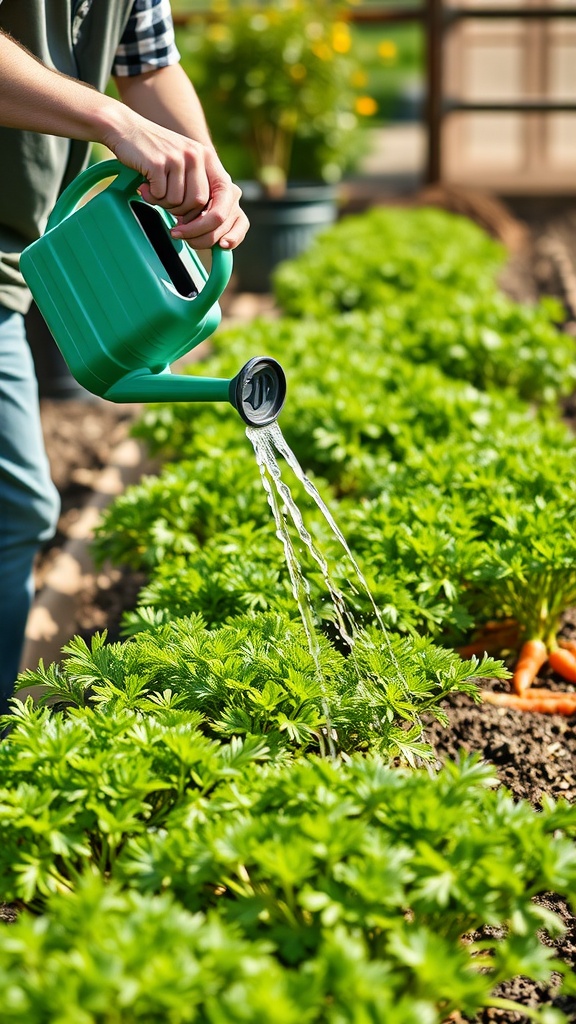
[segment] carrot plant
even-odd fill
[[[0,875],[3,897],[40,910],[48,894],[71,891],[86,868],[105,877],[111,876],[128,836],[164,826],[169,810],[181,805],[186,795],[201,802],[222,777],[239,777],[249,759],[269,756],[265,742],[254,737],[224,745],[207,738],[199,728],[203,715],[156,706],[156,714],[139,715],[127,708],[111,715],[80,709],[65,716],[33,707],[30,697],[25,705],[17,705],[10,721],[11,733],[0,745],[1,840]],[[143,688],[133,675],[127,682],[129,688]]]
[[[449,374],[484,387],[508,387],[526,398],[553,402],[558,394],[572,392],[576,377],[573,340],[555,328],[564,315],[557,301],[547,298],[530,307],[507,299],[498,288],[497,273],[503,263],[504,250],[467,219],[434,209],[377,209],[359,216],[346,218],[318,238],[306,253],[278,268],[275,277],[275,291],[283,310],[291,316],[311,317],[323,322],[354,310],[370,312],[362,336],[372,329],[381,331],[384,349],[402,353],[415,362],[435,362]]]
[[[225,452],[215,452],[213,457],[199,455],[198,459],[167,464],[157,477],[148,476],[124,492],[105,513],[96,531],[94,553],[99,560],[107,559],[137,568],[150,569],[170,556],[181,555],[186,556],[198,550],[216,531],[234,529],[244,520],[254,528],[269,522],[269,513],[254,459],[248,457],[247,441],[243,439],[243,445],[232,446]]]
[[[496,422],[508,424],[510,431],[522,430],[525,422],[534,415],[512,390],[486,392],[465,379],[455,380],[424,355],[422,362],[414,361],[411,352],[397,351],[393,330],[387,334],[377,316],[355,316],[320,322],[290,320],[258,321],[245,328],[236,328],[217,335],[220,353],[210,361],[210,374],[229,376],[254,348],[271,353],[285,365],[289,379],[289,398],[279,419],[284,435],[304,467],[332,481],[340,493],[362,492],[377,472],[380,457],[401,459],[410,448],[449,436],[478,436]],[[236,448],[241,442],[241,427],[232,410],[173,405],[148,408],[136,429],[139,436],[164,458],[180,459],[205,452],[216,434],[215,459],[225,441]],[[515,366],[521,365],[516,347],[510,354]]]
[[[558,301],[546,297],[531,307],[508,299],[498,289],[497,274],[503,260],[503,249],[471,221],[440,210],[377,209],[355,217],[345,218],[325,232],[305,254],[286,262],[276,271],[275,290],[281,307],[288,315],[318,318],[321,323],[353,310],[369,312],[363,334],[378,330],[385,350],[401,352],[415,361],[434,362],[448,374],[483,387],[507,387],[527,398],[554,402],[559,393],[571,393],[576,379],[573,341],[555,328],[565,315]]]
[[[341,503],[339,513],[349,538],[372,577],[388,569],[402,580],[411,569],[424,594],[435,582],[439,589],[442,579],[460,595],[470,625],[514,617],[527,638],[538,637],[550,645],[559,628],[560,616],[574,601],[574,511],[576,500],[571,443],[567,430],[557,435],[558,450],[547,449],[540,431],[534,428],[512,439],[501,432],[482,443],[473,440],[458,448],[448,443],[430,445],[425,452],[413,452],[403,465],[381,479],[381,493],[357,509],[350,503]],[[443,619],[445,628],[457,626],[452,613]]]
[[[481,570],[483,580],[488,579],[492,590],[500,596],[500,611],[517,622],[521,648],[513,680],[514,696],[508,698],[508,703],[517,708],[572,715],[576,712],[576,693],[560,694],[530,688],[546,662],[562,677],[572,683],[576,682],[576,658],[572,652],[560,648],[558,638],[563,612],[576,604],[576,526],[573,519],[567,517],[571,509],[560,503],[547,503],[541,499],[537,508],[509,507],[504,515],[495,518],[491,545]],[[487,699],[504,704],[504,696],[485,693]]]
[[[321,1006],[322,987],[311,978],[306,986],[298,972],[289,972],[274,957],[268,943],[242,939],[238,929],[219,920],[217,914],[188,913],[168,893],[148,897],[86,876],[73,894],[51,896],[42,917],[23,913],[12,927],[0,930],[0,984],[2,991],[2,1018],[5,1024],[46,1024],[57,1020],[65,1024],[113,1024],[188,1024],[201,1021],[210,1024],[251,1022],[265,1024],[272,1018],[280,1024],[294,1024],[315,1019],[312,1015]],[[389,1020],[402,1024],[419,1024],[417,1003]],[[349,969],[349,981],[357,974],[356,986],[362,983],[362,970]],[[382,995],[382,1005],[386,1005],[390,997]],[[326,955],[326,970],[332,959]]]
[[[2,797],[0,864],[4,893],[21,901],[19,922],[0,929],[0,980],[3,992],[3,1019],[34,1021],[91,1019],[121,1022],[164,1020],[267,1020],[264,1007],[278,1006],[279,1020],[293,1021],[295,1008],[311,1022],[359,1021],[366,1016],[401,1022],[439,1024],[456,1009],[472,1018],[482,1007],[501,1005],[493,989],[519,972],[549,987],[553,974],[572,992],[575,977],[555,956],[549,940],[562,931],[561,919],[539,903],[538,894],[553,890],[572,900],[576,894],[575,808],[547,800],[539,813],[497,786],[494,770],[472,758],[434,772],[398,770],[374,754],[329,758],[272,758],[261,741],[215,742],[202,735],[200,716],[155,702],[153,710],[79,708],[65,715],[23,706],[0,750]],[[542,1024],[566,1021],[560,1011],[545,1007],[527,1013]]]
[[[324,317],[357,308],[387,308],[406,299],[416,302],[437,292],[487,295],[493,293],[495,276],[505,263],[505,249],[468,219],[436,209],[377,208],[363,214],[344,218],[336,226],[325,231],[310,249],[299,258],[285,262],[275,273],[274,287],[282,308],[286,313]]]
[[[302,624],[276,613],[241,616],[216,629],[207,630],[200,615],[153,625],[122,644],[106,644],[101,636],[93,640],[90,649],[78,637],[64,649],[67,657],[60,667],[55,665],[22,675],[22,683],[46,686],[45,698],[79,706],[94,703],[111,712],[124,708],[151,712],[158,706],[173,707],[202,715],[202,730],[211,737],[262,736],[273,751],[351,751],[372,748],[387,756],[413,761],[433,754],[425,744],[424,717],[430,715],[445,720],[442,704],[449,692],[476,693],[475,679],[491,674],[506,676],[501,664],[490,659],[461,661],[455,653],[434,646],[428,639],[391,637],[373,630],[359,632],[352,656],[346,657],[319,633],[317,652],[311,653]]]
[[[234,813],[234,794],[228,789],[214,795],[221,814],[183,822],[161,835],[149,835],[129,843],[120,868],[132,883],[152,892],[168,876],[172,890],[189,909],[197,909],[202,893],[232,922],[240,923],[246,935],[270,937],[284,963],[303,967],[322,936],[336,928],[362,937],[369,957],[388,964],[402,991],[407,986],[417,1000],[433,990],[440,1021],[457,1007],[468,1016],[491,1002],[491,989],[519,968],[544,979],[550,954],[533,941],[540,927],[555,929],[558,924],[533,900],[543,888],[565,886],[571,893],[574,884],[573,807],[548,804],[541,818],[525,803],[514,804],[505,791],[494,792],[493,770],[470,760],[448,766],[435,777],[418,772],[409,776],[385,767],[371,758],[353,758],[348,764],[297,762],[282,770],[250,772],[240,816]],[[501,930],[502,940],[461,942],[484,923]],[[559,845],[552,854],[549,837],[557,827]]]

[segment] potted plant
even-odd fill
[[[243,188],[243,203],[252,228],[235,257],[240,286],[253,291],[267,290],[271,268],[282,259],[292,257],[305,248],[316,232],[336,220],[336,183],[357,160],[361,149],[360,117],[374,113],[377,106],[371,97],[359,95],[365,79],[355,56],[347,14],[348,0],[249,0],[232,5],[222,0],[213,0],[209,11],[192,18],[178,36],[183,63],[199,91],[216,146],[229,170]]]

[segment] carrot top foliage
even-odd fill
[[[386,629],[377,626],[370,601],[350,580],[350,564],[301,486],[288,479],[296,502],[358,624],[355,649],[338,639],[325,579],[317,563],[298,552],[309,583],[317,650],[307,644],[258,471],[238,417],[228,406],[161,406],[145,409],[137,433],[169,463],[116,500],[97,530],[96,555],[142,570],[147,578],[137,606],[125,616],[126,641],[112,644],[103,636],[68,643],[61,665],[41,666],[21,682],[44,685],[48,707],[17,706],[10,733],[0,745],[0,876],[3,896],[27,907],[16,924],[0,931],[1,1019],[36,1024],[165,1022],[359,1024],[441,1024],[456,1010],[472,1020],[482,1007],[498,1007],[545,1024],[563,1023],[562,995],[534,1010],[494,996],[497,985],[520,974],[547,986],[559,979],[567,996],[576,992],[574,974],[554,959],[551,942],[563,926],[538,897],[548,891],[576,901],[575,809],[545,799],[538,813],[499,787],[493,770],[470,757],[439,769],[425,737],[429,719],[445,722],[444,700],[477,695],[477,676],[507,677],[501,662],[460,657],[454,650],[500,622],[515,633],[511,645],[536,636],[553,645],[565,609],[576,600],[576,484],[574,442],[554,404],[574,383],[573,341],[555,331],[556,306],[520,307],[499,295],[494,281],[503,251],[472,224],[436,211],[380,211],[342,223],[306,257],[278,271],[278,295],[293,315],[217,334],[209,372],[228,377],[257,349],[278,357],[287,371],[290,393],[280,422],[287,441],[334,513],[370,585]]]
[[[57,1012],[62,1020],[181,1021],[267,1020],[265,1007],[277,1007],[280,1021],[337,1022],[356,1022],[360,1013],[404,1024],[439,1024],[457,1008],[472,1017],[484,1006],[499,1005],[492,988],[519,972],[549,985],[554,971],[570,987],[570,974],[541,939],[563,929],[560,919],[533,898],[550,889],[571,897],[576,886],[575,809],[548,801],[539,814],[498,787],[494,770],[470,757],[434,773],[393,769],[376,756],[273,760],[262,738],[219,743],[204,736],[201,714],[156,703],[145,710],[79,709],[66,716],[22,706],[10,736],[0,745],[0,875],[4,894],[30,902],[42,916],[22,914],[18,923],[0,929],[0,971],[4,1020],[42,1024]],[[529,1011],[542,1024],[566,1020],[558,1010]],[[474,936],[485,925],[492,929],[489,941]]]

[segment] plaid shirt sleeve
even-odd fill
[[[114,76],[134,76],[179,62],[180,55],[175,43],[174,28],[170,5],[170,0],[135,0],[130,17],[116,54],[112,72]]]

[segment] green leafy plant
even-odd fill
[[[46,1024],[57,1020],[63,1024],[145,1024],[203,1022],[214,1024],[251,1021],[266,1024],[272,1017],[283,1024],[313,1019],[311,1013],[321,1001],[320,985],[304,986],[296,972],[288,972],[275,960],[266,942],[241,939],[238,928],[222,923],[216,915],[189,914],[167,894],[148,897],[87,876],[74,894],[52,896],[42,917],[23,914],[11,928],[0,930],[0,985],[2,989],[2,1018],[5,1024]]]
[[[360,631],[351,655],[347,658],[319,633],[316,651],[310,651],[303,625],[277,613],[262,614],[238,618],[214,630],[207,630],[199,616],[162,623],[148,622],[148,630],[121,644],[104,644],[103,638],[95,638],[90,649],[78,638],[64,649],[68,656],[60,667],[54,665],[23,674],[22,682],[45,686],[45,698],[79,706],[94,702],[108,711],[125,708],[151,713],[158,707],[173,707],[202,715],[202,730],[212,737],[252,736],[266,739],[267,747],[276,752],[293,750],[348,751],[373,748],[390,757],[400,757],[413,763],[419,757],[431,757],[431,750],[425,745],[424,718],[431,715],[445,721],[442,703],[450,692],[476,693],[475,679],[489,674],[507,676],[501,664],[488,659],[463,662],[455,653],[435,647],[428,639],[395,637],[375,630]]]
[[[17,923],[0,930],[0,970],[6,1019],[49,1020],[68,1003],[68,1018],[124,1022],[167,1014],[167,1019],[224,1021],[230,1000],[240,1000],[239,1019],[257,1019],[266,998],[278,1003],[280,1020],[292,1021],[294,1005],[317,1022],[361,1019],[357,1013],[391,1005],[390,1020],[442,1022],[456,1008],[472,1017],[483,1006],[519,1007],[492,994],[498,984],[520,973],[549,986],[554,971],[572,991],[575,979],[542,938],[562,932],[562,922],[537,899],[550,889],[572,900],[576,891],[575,808],[547,800],[539,813],[497,787],[494,770],[469,758],[434,773],[394,769],[373,755],[287,760],[258,764],[267,754],[261,743],[217,744],[202,737],[189,713],[155,703],[152,715],[108,705],[102,711],[76,710],[65,716],[24,706],[0,749],[0,777],[11,782],[2,789],[0,828],[3,891],[44,911],[35,921],[23,910]],[[527,1012],[535,1021],[564,1021],[544,1008]]]
[[[561,924],[533,899],[548,887],[572,893],[576,876],[576,853],[568,836],[575,834],[574,807],[549,803],[538,816],[527,803],[515,804],[505,791],[495,791],[494,770],[471,759],[447,766],[436,777],[419,772],[408,775],[385,767],[376,760],[354,757],[349,763],[298,761],[283,768],[251,772],[246,782],[248,799],[226,787],[213,797],[219,812],[204,820],[181,821],[163,835],[153,835],[130,842],[122,867],[131,881],[152,892],[169,876],[172,890],[192,910],[208,899],[229,920],[240,924],[245,935],[270,938],[284,964],[304,965],[320,946],[325,935],[334,931],[356,935],[370,959],[388,966],[399,996],[408,991],[417,1002],[431,998],[443,1018],[456,1008],[472,1017],[481,1005],[490,1005],[493,986],[518,971],[543,980],[550,977],[550,953],[536,937],[540,926],[555,932]],[[469,939],[483,925],[502,930],[500,939]]]
[[[243,765],[252,758],[267,757],[267,748],[261,739],[235,740],[226,746],[210,740],[199,730],[203,715],[162,707],[162,700],[148,702],[154,714],[141,715],[127,709],[112,715],[85,710],[71,711],[66,717],[33,707],[30,697],[25,705],[17,706],[10,720],[11,734],[0,746],[1,839],[0,874],[4,898],[38,906],[49,893],[71,891],[87,866],[107,878],[113,871],[128,836],[163,826],[169,812],[189,796],[202,802],[221,777],[240,774]],[[126,690],[133,695],[145,688],[147,675],[125,677]],[[85,681],[69,680],[67,687],[70,702],[84,692]],[[94,660],[103,646],[95,640]],[[55,677],[55,667],[47,675]]]
[[[238,615],[274,610],[294,614],[294,603],[287,570],[279,557],[278,541],[271,526],[257,528],[248,523],[229,531],[215,533],[194,556],[178,555],[162,560],[153,568],[149,582],[141,590],[138,597],[139,607],[133,612],[127,611],[123,618],[123,636],[149,627],[149,611],[154,610],[156,623],[198,613],[210,629]]]
[[[560,627],[560,617],[574,602],[574,544],[573,527],[576,492],[573,468],[573,441],[569,431],[560,424],[538,424],[535,420],[516,435],[500,429],[456,445],[448,439],[406,453],[403,464],[383,469],[370,500],[355,505],[353,501],[340,502],[338,511],[342,528],[359,559],[379,604],[379,580],[391,577],[403,585],[416,603],[405,622],[448,643],[463,644],[475,628],[478,632],[476,652],[518,648],[522,638],[543,637],[550,646]],[[481,631],[486,624],[514,619],[515,635],[509,628],[499,649],[497,632],[488,637]]]
[[[216,144],[234,177],[255,177],[269,195],[282,194],[289,179],[338,181],[344,171],[358,156],[359,138],[358,119],[375,112],[377,105],[371,98],[359,96],[354,81],[360,69],[346,17],[347,0],[275,0],[270,4],[254,1],[230,5],[215,1],[209,11],[180,32],[178,39],[184,66],[199,89]]]
[[[345,217],[315,240],[307,252],[294,259],[285,261],[275,272],[274,290],[283,311],[290,315],[323,317],[357,309],[391,308],[400,303],[422,308],[438,293],[456,296],[459,290],[473,305],[474,297],[493,294],[495,278],[505,262],[505,249],[469,219],[434,208],[378,207],[364,213]]]
[[[344,219],[317,239],[306,253],[281,265],[275,273],[275,291],[283,310],[290,315],[315,317],[325,322],[327,316],[362,310],[371,314],[365,327],[354,333],[380,332],[382,344],[418,362],[433,362],[450,375],[464,379],[482,388],[509,388],[525,398],[551,402],[573,390],[576,377],[573,340],[554,327],[563,318],[558,302],[548,298],[531,307],[508,300],[497,287],[497,273],[503,261],[503,249],[468,219],[439,210],[425,209],[375,209],[364,215]]]
[[[138,568],[148,569],[159,564],[169,556],[192,554],[218,530],[235,528],[240,517],[256,527],[268,521],[269,515],[255,460],[246,457],[248,451],[245,439],[242,445],[231,447],[224,453],[214,452],[212,456],[165,466],[159,477],[148,477],[125,491],[103,517],[96,531],[94,551],[99,561],[109,559]]]

